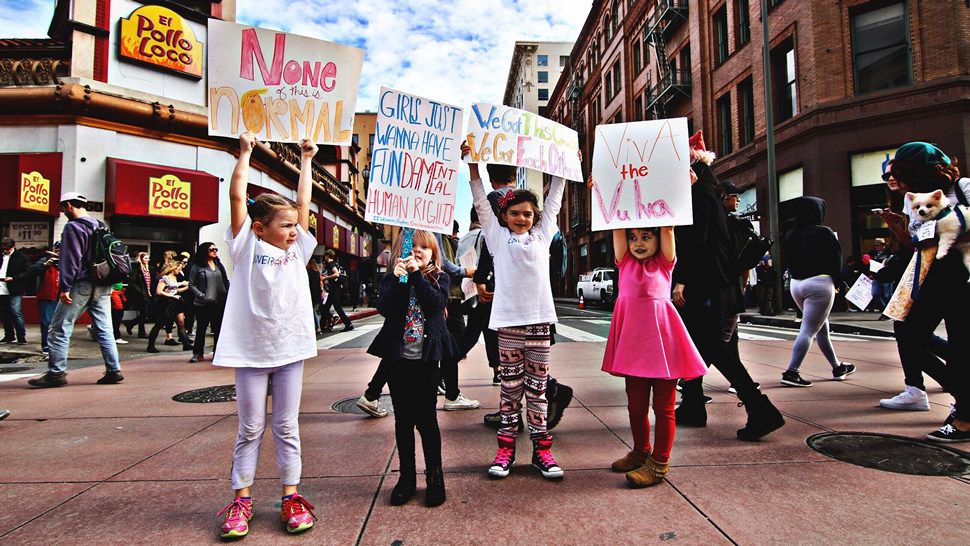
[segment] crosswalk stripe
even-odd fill
[[[10,374],[0,374],[0,382],[6,382],[29,378],[32,377],[41,375],[41,373],[14,373]]]
[[[590,324],[603,325],[607,325],[611,324],[611,320],[609,319],[579,319],[583,322],[589,323]]]
[[[606,341],[606,338],[575,328],[566,325],[561,322],[556,324],[556,333],[559,335],[572,341],[581,342],[602,342]]]
[[[317,342],[318,349],[328,349],[340,344],[345,343],[369,332],[380,328],[382,324],[362,324],[354,327],[352,331],[336,333]]]

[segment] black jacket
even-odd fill
[[[14,280],[6,284],[9,292],[12,296],[24,295],[26,286],[29,275],[26,275],[27,269],[31,265],[29,260],[23,252],[15,249],[8,258],[8,264],[6,272],[6,277],[10,277]]]
[[[792,279],[805,279],[819,275],[826,274],[832,277],[838,287],[841,280],[842,252],[841,245],[831,229],[822,225],[825,217],[826,207],[824,200],[816,197],[803,197],[795,199],[795,227],[783,236],[782,247]]]
[[[224,305],[226,301],[214,302],[205,302],[205,296],[207,287],[208,277],[204,274],[203,267],[196,265],[191,271],[189,275],[189,288],[188,292],[192,294],[192,298],[194,302],[200,305],[213,305],[217,304]],[[227,294],[229,289],[229,282],[227,273],[221,261],[216,260],[217,269],[221,272],[226,294]],[[208,265],[204,267],[208,270]]]
[[[460,354],[457,345],[447,328],[444,313],[448,301],[450,282],[449,276],[444,271],[437,271],[428,279],[424,275],[412,273],[408,275],[408,282],[402,284],[393,273],[386,274],[380,281],[378,292],[377,309],[385,319],[382,328],[368,349],[367,353],[386,359],[398,359],[402,357],[405,322],[412,286],[424,316],[424,340],[422,352],[422,361],[435,362]]]

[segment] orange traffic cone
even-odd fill
[[[578,309],[580,309],[582,310],[586,308],[585,306],[584,299],[582,294],[580,294],[578,305]]]

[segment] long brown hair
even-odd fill
[[[297,210],[295,205],[281,196],[273,194],[261,194],[254,199],[252,203],[248,205],[248,212],[253,222],[260,222],[265,225],[270,223],[276,215],[278,213],[283,210]]]

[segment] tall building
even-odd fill
[[[791,199],[803,195],[821,196],[829,204],[826,222],[837,232],[846,255],[867,253],[876,237],[891,237],[887,227],[869,211],[888,204],[881,171],[898,146],[913,139],[934,142],[964,165],[970,148],[970,133],[966,121],[970,106],[970,12],[965,0],[854,0],[842,2],[768,0],[772,119],[776,136],[777,172],[782,230],[791,217]],[[767,233],[767,174],[765,102],[760,1],[756,0],[595,0],[562,79],[549,97],[549,116],[580,131],[586,168],[590,163],[596,124],[684,116],[693,130],[703,129],[708,146],[719,155],[712,166],[719,177],[746,189],[740,208]],[[589,193],[570,186],[560,222],[573,251],[570,278],[598,266],[610,266],[612,258],[608,234],[589,232]]]

